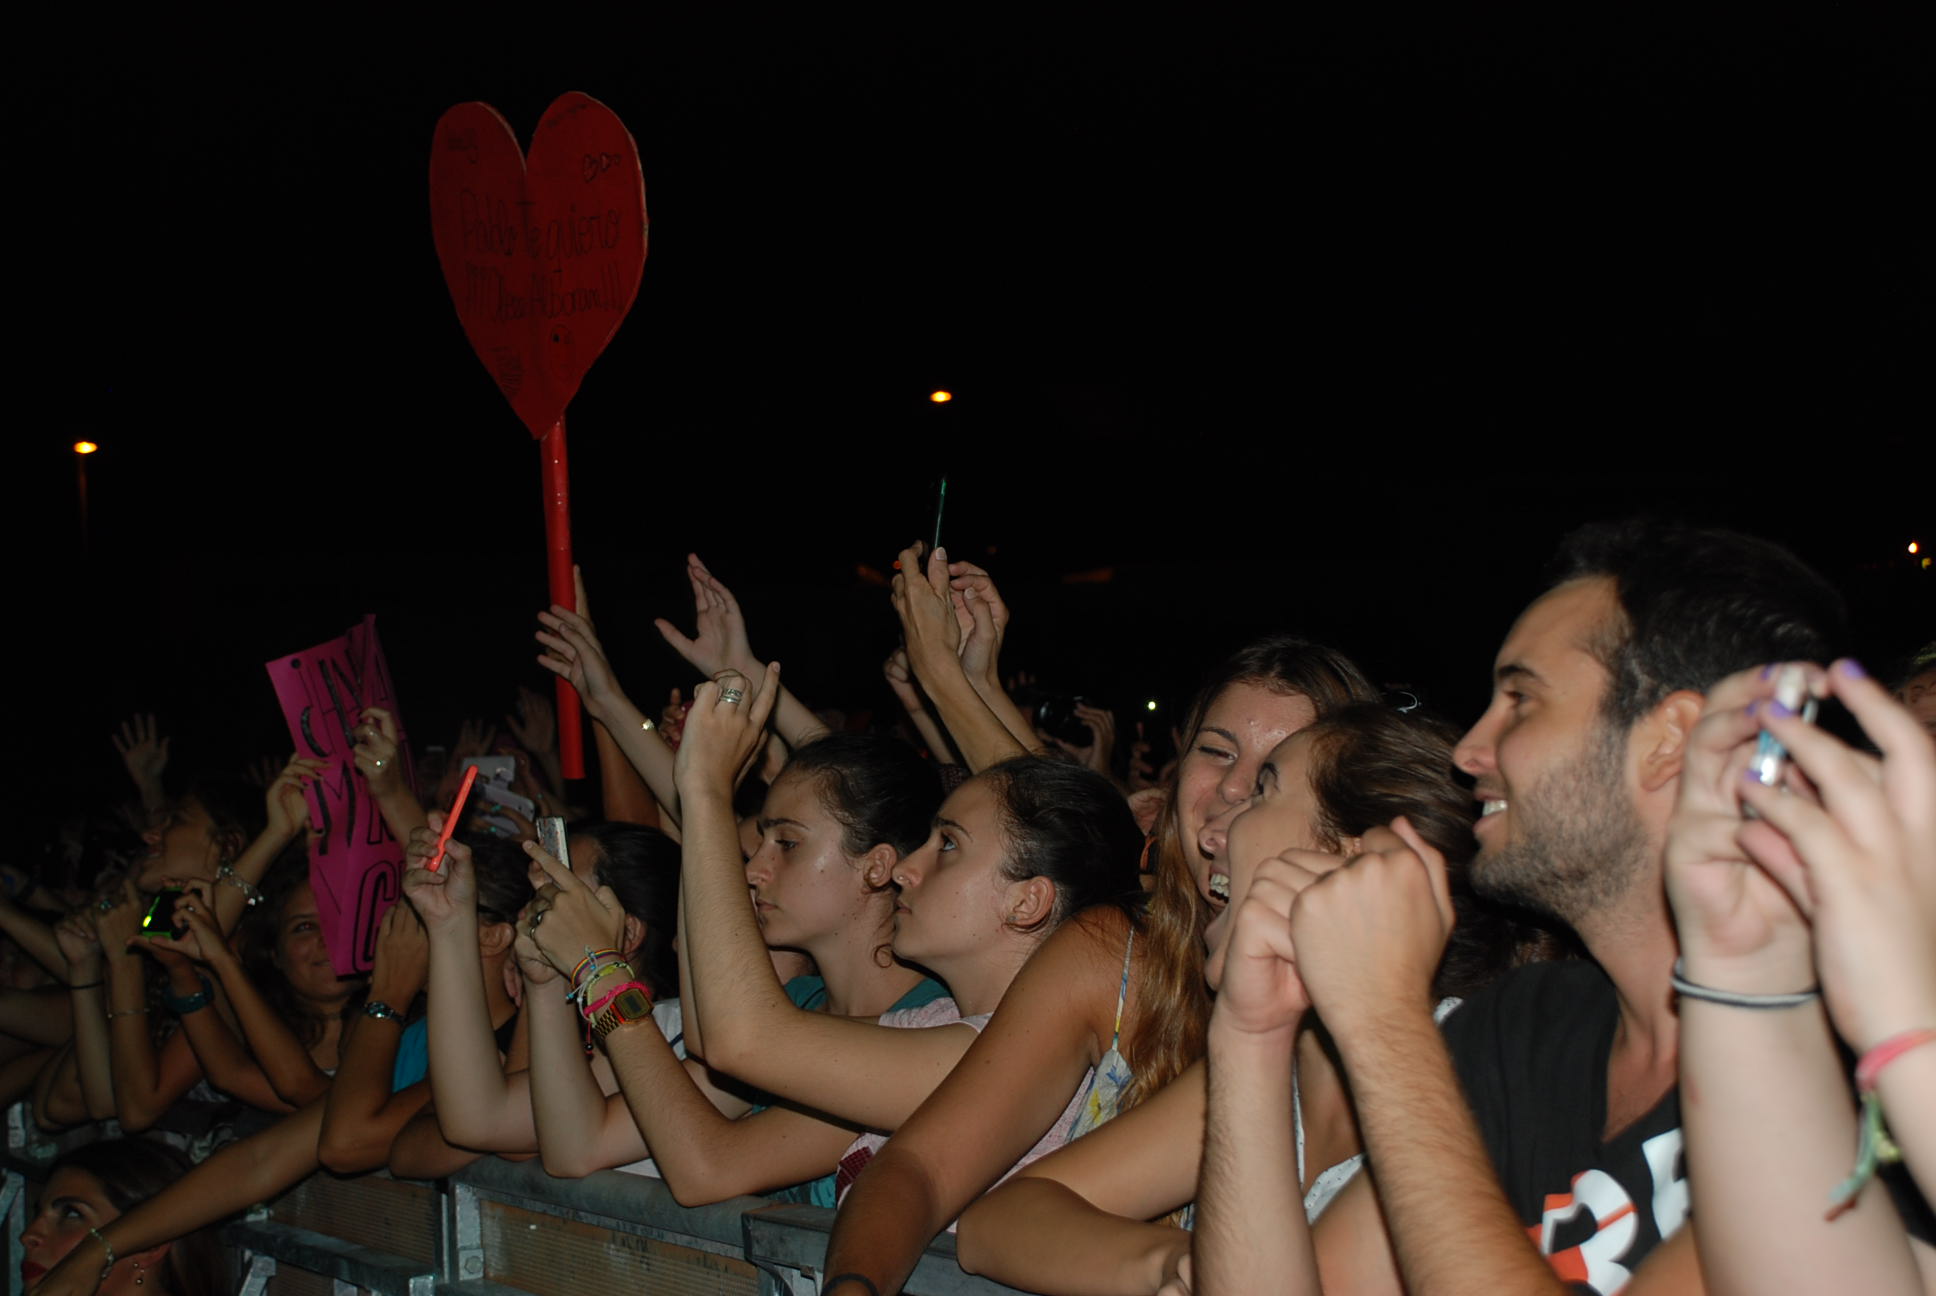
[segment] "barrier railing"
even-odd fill
[[[378,1174],[343,1179],[319,1172],[264,1207],[224,1227],[222,1239],[238,1253],[241,1296],[430,1296],[437,1292],[477,1296],[625,1296],[808,1296],[817,1292],[833,1211],[748,1196],[696,1209],[679,1206],[659,1179],[607,1171],[575,1180],[550,1178],[535,1160],[516,1163],[488,1156],[446,1180],[419,1183]],[[0,1211],[6,1218],[9,1275],[19,1274],[20,1235],[35,1186],[61,1148],[84,1138],[50,1139],[36,1130],[23,1106],[9,1111],[7,1163],[0,1189]],[[992,1296],[1016,1290],[965,1274],[957,1266],[952,1236],[946,1234],[928,1249],[905,1290],[917,1296]]]

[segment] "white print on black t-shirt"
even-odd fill
[[[1624,1288],[1633,1275],[1620,1261],[1626,1257],[1640,1229],[1634,1201],[1618,1179],[1599,1169],[1590,1169],[1575,1176],[1568,1194],[1546,1194],[1541,1222],[1527,1229],[1560,1278],[1568,1283],[1585,1284],[1603,1296],[1613,1296]],[[1690,1196],[1685,1178],[1674,1176],[1683,1148],[1683,1133],[1677,1128],[1647,1139],[1641,1147],[1653,1184],[1651,1207],[1657,1236],[1664,1241],[1684,1224]],[[1551,1248],[1557,1228],[1584,1212],[1595,1222],[1595,1234],[1584,1242],[1556,1253]]]

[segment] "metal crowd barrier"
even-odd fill
[[[240,1296],[432,1296],[436,1293],[470,1296],[809,1296],[817,1292],[833,1211],[747,1196],[701,1208],[681,1208],[660,1180],[606,1170],[579,1180],[552,1179],[535,1160],[515,1163],[488,1156],[445,1181],[407,1181],[379,1174],[346,1178],[320,1173],[224,1228],[221,1236],[236,1255]],[[0,1191],[8,1244],[7,1270],[18,1290],[21,1229],[46,1167],[66,1145],[101,1135],[52,1139],[38,1132],[24,1103],[9,1110],[7,1161]],[[963,1273],[956,1264],[953,1237],[946,1234],[928,1249],[904,1290],[916,1296],[994,1296],[1016,1290]]]

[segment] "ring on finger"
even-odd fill
[[[744,697],[744,692],[741,688],[727,686],[721,689],[721,701],[727,704],[736,704],[742,701]]]

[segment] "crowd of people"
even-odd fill
[[[1380,686],[1343,653],[1285,632],[1221,648],[1159,765],[1095,703],[1041,704],[1002,673],[1009,609],[988,571],[916,544],[900,553],[891,593],[903,640],[882,673],[904,714],[860,728],[809,706],[777,663],[756,657],[734,595],[693,556],[694,633],[658,623],[699,682],[651,715],[614,673],[585,594],[538,614],[539,664],[572,684],[593,724],[595,780],[563,780],[548,703],[527,689],[501,731],[470,725],[444,761],[404,751],[394,715],[371,707],[356,718],[355,772],[408,858],[367,975],[338,975],[308,871],[309,783],[349,775],[316,759],[181,780],[155,720],[138,716],[114,738],[134,786],[118,814],[147,850],[118,861],[97,823],[57,867],[5,875],[0,1087],[66,1140],[22,1239],[26,1292],[231,1291],[213,1226],[319,1172],[440,1178],[483,1156],[535,1159],[558,1178],[611,1169],[659,1177],[685,1206],[753,1193],[836,1208],[821,1290],[835,1296],[897,1292],[933,1236],[954,1229],[961,1266],[1028,1292],[1936,1291],[1936,644],[1878,681],[1849,657],[1841,597],[1779,546],[1732,533],[1641,520],[1587,526],[1564,541],[1548,584],[1503,633],[1488,708],[1465,729]],[[444,820],[467,756],[512,756],[520,794]],[[180,1115],[241,1107],[264,1112],[250,1134]],[[568,822],[558,855],[539,845],[551,817]]]

